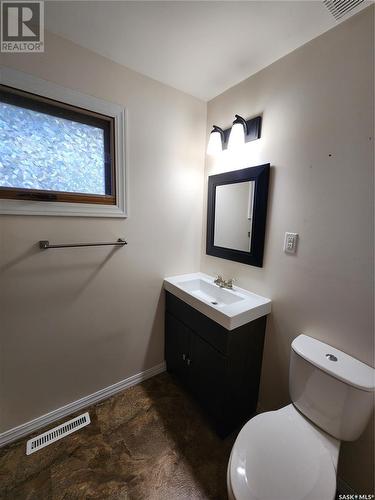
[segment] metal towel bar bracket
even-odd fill
[[[116,242],[105,242],[83,243],[61,244],[52,244],[47,240],[43,240],[39,241],[39,247],[42,249],[61,248],[80,247],[103,246],[122,246],[127,245],[127,242],[123,239],[119,238]]]

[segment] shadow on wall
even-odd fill
[[[96,265],[93,271],[83,282],[79,289],[76,292],[74,296],[78,298],[95,278],[104,267],[114,254],[120,250],[120,247],[113,247],[99,265]]]
[[[40,250],[39,243],[35,243],[15,258],[10,260],[0,267],[0,273],[12,272],[16,274],[34,274],[40,277],[40,270],[46,271],[46,269],[50,272],[65,273],[67,268],[62,266],[62,262],[59,258],[59,252],[63,252],[65,249]],[[98,274],[115,253],[119,251],[122,247],[113,247],[99,264],[97,261],[81,261],[78,254],[78,262],[73,262],[69,261],[68,267],[70,271],[74,270],[75,268],[80,270],[89,269],[93,269],[93,272],[84,281],[76,295],[79,296],[81,290],[82,292]],[[46,262],[42,261],[41,267],[36,266],[35,261],[30,269],[25,268],[25,264],[33,258],[35,259],[42,258],[44,252],[56,252],[56,264],[51,266],[51,261]],[[80,256],[85,258],[84,253]]]
[[[22,262],[32,257],[33,257],[41,251],[38,243],[35,243],[35,244],[28,248],[23,252],[15,258],[11,260],[1,267],[0,268],[0,272],[5,272],[16,266]]]
[[[371,419],[364,432],[357,441],[351,442],[343,442],[341,445],[341,449],[339,457],[338,472],[338,477],[344,477],[348,484],[356,484],[356,478],[363,476],[363,470],[375,471],[373,448],[375,430],[375,416],[373,414]],[[371,495],[375,493],[375,481],[374,474],[366,476],[367,481],[365,485],[365,491],[358,491],[355,493]],[[353,460],[353,456],[359,456],[363,457],[363,460]],[[343,471],[345,471],[345,476],[344,476]],[[363,464],[365,460],[367,463]]]
[[[56,278],[60,275],[66,277],[67,273],[86,272],[85,278],[78,280],[75,279],[69,282],[69,290],[67,293],[70,302],[79,297],[94,280],[111,259],[122,248],[118,247],[111,248],[105,256],[98,262],[97,258],[94,260],[87,260],[87,256],[80,250],[73,257],[76,261],[69,260],[68,264],[60,258],[65,249],[40,250],[39,243],[35,243],[15,258],[5,263],[0,269],[0,274],[12,273],[13,277],[26,276],[31,279],[33,275],[41,279],[41,272],[45,273],[50,283],[51,281],[51,275],[45,272],[54,273]],[[65,280],[59,280],[59,286],[54,289],[59,295],[64,288]],[[45,259],[45,252],[54,252],[55,259]],[[48,287],[47,295],[51,298],[51,288]],[[32,264],[28,268],[27,264]],[[75,278],[78,275],[74,274]]]
[[[265,338],[265,343],[263,356],[262,369],[259,394],[261,398],[258,403],[259,407],[259,411],[267,411],[276,410],[290,403],[288,370],[285,366],[289,359],[290,351],[286,353],[283,351],[285,347],[284,343],[280,341],[280,335],[278,326],[275,322],[275,316],[271,313],[267,318],[267,326]],[[275,392],[275,385],[277,389]]]
[[[275,176],[276,178],[277,172],[275,166],[271,164],[270,171],[268,191],[267,210],[267,214],[265,230],[264,246],[263,269],[267,264],[267,256],[269,248],[269,244],[268,244],[271,232],[271,227],[272,223],[271,216],[274,212],[273,203],[274,205]]]
[[[143,363],[143,370],[146,370],[158,365],[164,361],[164,324],[165,320],[164,316],[165,308],[165,292],[162,284],[161,286],[153,319]],[[164,282],[161,278],[160,283]]]

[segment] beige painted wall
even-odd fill
[[[373,9],[370,8],[292,53],[209,102],[207,134],[213,124],[226,128],[230,125],[235,113],[248,117],[263,113],[262,137],[258,143],[248,144],[242,153],[234,157],[225,152],[218,158],[207,160],[206,175],[268,162],[272,165],[264,267],[260,269],[205,255],[205,238],[203,238],[201,270],[211,274],[222,272],[227,277],[236,277],[240,286],[272,298],[273,310],[268,322],[261,386],[260,403],[263,409],[274,409],[288,403],[288,368],[290,345],[293,338],[303,332],[351,354],[366,363],[373,364],[374,343],[372,317],[372,266],[373,134]],[[373,443],[370,427],[357,443],[343,444],[339,475],[361,493],[373,492]],[[283,253],[283,240],[285,231],[298,232],[300,236],[298,254],[293,256]]]
[[[206,103],[136,73],[56,36],[48,35],[45,55],[22,55],[0,56],[3,65],[15,68],[70,88],[127,106],[129,123],[128,134],[130,201],[130,217],[126,220],[91,218],[0,216],[0,291],[2,359],[2,411],[1,432],[162,362],[164,358],[162,284],[163,276],[195,271],[199,268],[200,256],[206,113]],[[123,236],[128,240],[128,247],[111,252],[108,248],[71,249],[42,252],[35,245],[40,238],[58,242],[108,240]]]

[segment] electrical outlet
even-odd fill
[[[294,233],[286,232],[285,235],[284,246],[284,250],[286,253],[295,254],[296,252],[297,247],[298,233]]]

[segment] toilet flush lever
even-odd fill
[[[336,362],[337,360],[338,362],[338,358],[332,354],[328,353],[325,355],[328,360]]]

